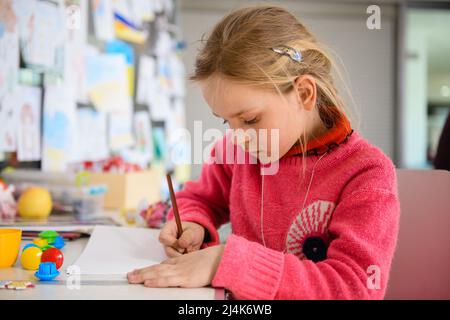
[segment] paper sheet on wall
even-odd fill
[[[149,102],[149,107],[152,120],[159,121],[166,121],[167,119],[170,115],[171,104],[170,97],[169,95],[161,91],[155,91]]]
[[[151,98],[157,90],[156,89],[156,63],[155,59],[149,56],[143,55],[139,57],[139,65],[137,81],[136,102],[140,104],[150,105]]]
[[[93,18],[95,35],[99,40],[108,41],[114,39],[114,20],[113,9],[112,5],[111,0],[91,0],[91,6]]]
[[[170,65],[171,73],[171,83],[172,95],[179,97],[185,97],[185,80],[186,76],[185,67],[183,63],[179,57],[175,54],[171,54],[169,61]]]
[[[45,90],[44,102],[43,127],[42,169],[45,171],[65,171],[69,163],[75,159],[75,151],[73,147],[76,143],[77,132],[75,110],[76,112],[76,106],[74,94],[72,88],[61,85],[56,86],[47,86]]]
[[[19,18],[20,33],[22,54],[25,62],[28,64],[51,68],[56,66],[56,50],[63,47],[65,26],[64,23],[64,9],[59,3],[55,4],[49,2],[39,1],[18,0],[13,3]]]
[[[88,95],[91,101],[97,110],[107,112],[131,112],[131,97],[129,96],[128,73],[126,62],[124,56],[119,54],[95,54],[86,56],[86,83]]]
[[[40,123],[41,118],[40,114],[41,96],[41,91],[38,87],[24,86],[18,86],[17,89],[20,94],[17,98],[18,103],[17,106],[18,110],[17,117],[17,121],[18,125],[17,129],[18,139],[17,143],[18,159],[20,161],[33,161],[40,160],[41,156],[40,149]]]
[[[116,151],[133,145],[134,144],[132,124],[133,125],[132,113],[110,113],[109,116],[109,124],[108,128],[109,132],[109,145],[112,150]]]
[[[157,34],[157,38],[156,38],[154,51],[158,58],[162,58],[166,57],[170,55],[172,51],[173,41],[168,31],[162,31]]]
[[[156,121],[165,121],[170,114],[170,85],[169,80],[170,71],[166,63],[156,62],[154,58],[148,56],[142,55],[139,60],[139,65],[136,98],[137,103],[144,104],[149,107],[151,118]]]
[[[109,155],[107,140],[107,117],[106,113],[102,113],[91,109],[83,108],[77,110],[77,125],[78,131],[77,147],[77,153],[76,157],[78,161],[92,161],[101,160],[107,158]]]
[[[107,43],[105,48],[105,52],[109,54],[119,54],[124,56],[126,63],[127,67],[127,79],[128,83],[129,93],[131,97],[134,95],[134,63],[135,55],[133,47],[125,42],[120,40],[114,40]]]
[[[139,111],[134,114],[134,131],[136,139],[136,146],[141,152],[145,154],[151,159],[152,155],[153,146],[152,137],[152,130],[150,118],[148,111]]]
[[[88,27],[88,17],[89,5],[88,0],[63,0],[64,6],[64,12],[65,10],[64,19],[66,28],[66,41],[73,42],[81,43],[85,43],[87,39]]]
[[[79,267],[80,274],[89,275],[102,275],[119,276],[125,278],[127,273],[135,269],[157,264],[167,259],[162,246],[158,241],[159,229],[139,228],[111,227],[107,226],[96,226],[93,231],[87,245],[81,255],[73,264]]]
[[[17,116],[18,98],[17,100],[18,95],[17,91],[14,93],[8,92],[2,96],[4,97],[0,99],[0,151],[11,152],[15,151],[17,147]]]
[[[150,21],[154,20],[155,15],[154,10],[154,3],[157,1],[138,0],[134,0],[134,1],[130,3],[132,7],[131,10],[135,20],[139,22],[146,21]]]
[[[191,163],[190,136],[189,132],[185,128],[185,109],[184,100],[181,98],[175,98],[173,101],[170,115],[167,119],[166,126],[167,146],[169,154],[168,161],[174,165],[185,165]]]
[[[14,90],[17,83],[19,64],[19,33],[17,25],[17,16],[13,7],[10,1],[1,1],[0,4],[0,28],[0,100],[6,92],[10,92]]]
[[[135,147],[121,150],[120,154],[121,154],[125,161],[132,163],[137,164],[144,168],[148,167],[148,165],[151,161],[153,157],[153,151],[152,128],[149,113],[146,111],[139,111],[134,114],[133,121],[133,125],[135,141]]]
[[[84,65],[85,61],[85,57],[88,53],[89,48],[87,46],[88,6],[87,0],[70,0],[65,2],[66,10],[65,24],[66,26],[66,40],[64,43],[64,70],[63,75],[64,83],[74,88],[75,95],[77,102],[87,104],[88,100],[86,91],[85,78],[85,69]]]

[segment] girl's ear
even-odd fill
[[[301,76],[297,77],[294,83],[294,89],[296,93],[298,101],[303,108],[309,111],[313,110],[314,106],[315,106],[317,97],[316,82],[312,76],[306,75]]]

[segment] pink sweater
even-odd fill
[[[288,156],[280,159],[278,172],[274,175],[265,175],[263,184],[261,172],[262,164],[203,164],[200,178],[196,181],[187,182],[184,189],[176,194],[182,220],[196,222],[204,226],[210,234],[205,246],[220,244],[217,227],[231,220],[232,233],[227,240],[222,258],[212,283],[213,287],[224,287],[231,291],[234,297],[240,299],[383,299],[386,290],[391,263],[397,239],[400,210],[395,169],[392,161],[377,148],[371,145],[355,131],[346,142],[327,154],[317,163],[306,201],[305,196],[311,177],[313,166],[321,156],[307,156],[305,178],[301,182],[302,156]],[[233,146],[222,139],[219,143],[228,148]],[[261,208],[263,198],[263,221],[261,221]],[[211,155],[216,156],[217,143]],[[174,218],[171,211],[168,218]]]

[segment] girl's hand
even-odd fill
[[[177,239],[177,226],[175,220],[169,220],[164,226],[161,231],[159,236],[159,240],[164,246],[165,251],[168,257],[176,257],[181,255],[182,253],[187,252],[188,253],[194,251],[199,250],[203,242],[205,234],[205,230],[203,226],[193,222],[182,222],[183,233],[179,239]]]
[[[201,287],[210,285],[215,275],[223,253],[224,245],[217,245],[173,258],[168,259],[160,264],[140,269],[135,270],[127,274],[128,281],[132,284],[142,283],[147,287]]]

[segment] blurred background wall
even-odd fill
[[[417,3],[413,5],[404,1],[271,1],[293,11],[310,30],[335,53],[336,57],[342,61],[339,67],[344,70],[344,79],[355,101],[350,99],[340,84],[340,88],[348,103],[350,113],[355,127],[372,143],[381,148],[399,167],[431,167],[431,154],[435,149],[443,124],[443,120],[448,112],[448,96],[445,89],[449,82],[450,55],[448,31],[450,31],[450,11],[438,4],[439,9],[422,8]],[[187,47],[184,60],[188,73],[192,73],[197,51],[201,46],[199,39],[212,28],[230,10],[262,1],[248,1],[184,0],[179,2],[179,21]],[[201,120],[204,127],[224,127],[220,121],[212,115],[202,97],[197,85],[188,82],[186,100],[187,111],[186,116],[188,130],[193,130],[194,121]],[[369,16],[367,9],[370,4],[378,4],[381,15],[381,28],[372,30],[367,27],[366,21]],[[194,165],[192,175],[196,176],[199,172],[199,165]],[[428,113],[439,115],[430,119]]]
[[[364,136],[381,148],[391,157],[395,156],[394,130],[395,112],[395,61],[396,57],[395,38],[395,8],[391,5],[381,5],[382,15],[382,30],[369,30],[366,26],[366,20],[368,16],[366,12],[367,4],[348,4],[311,1],[279,1],[278,3],[293,11],[310,30],[342,59],[348,76],[347,81],[357,107],[349,107],[353,119],[360,122],[360,129]],[[182,1],[181,5],[180,16],[182,28],[187,45],[187,49],[184,59],[188,72],[192,72],[196,53],[200,44],[198,40],[206,30],[210,30],[219,19],[232,9],[243,5],[243,1]],[[218,127],[223,126],[220,121],[212,115],[202,98],[198,86],[189,83],[186,97],[188,129],[193,125],[193,121],[198,120],[204,121],[204,126]],[[193,168],[193,176],[198,172],[198,168]],[[350,106],[351,100],[347,99]]]

